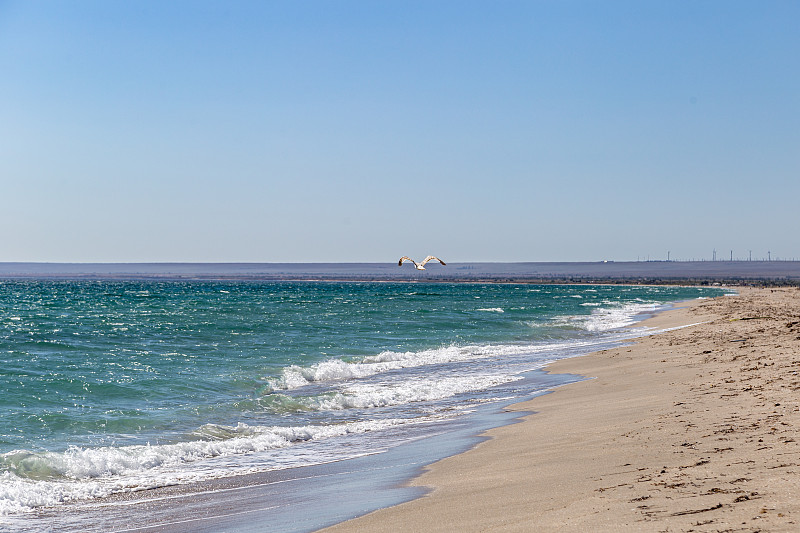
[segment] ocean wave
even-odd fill
[[[583,347],[593,342],[580,339],[562,340],[564,341],[509,344],[468,345],[464,346],[453,345],[426,350],[401,352],[385,351],[373,356],[364,356],[354,360],[333,358],[306,366],[292,365],[283,368],[278,377],[265,378],[264,397],[258,402],[262,405],[269,402],[268,395],[278,392],[295,390],[314,384],[329,382],[357,380],[396,370],[450,363],[468,362],[491,358],[498,358]],[[558,317],[546,325],[562,325],[594,332],[602,332],[633,324],[638,313],[654,309],[655,305],[634,304],[619,308],[606,308],[594,309],[591,315]],[[539,328],[546,324],[538,322],[526,322],[531,328]],[[295,405],[292,409],[302,407]]]
[[[309,408],[317,410],[326,410],[361,409],[392,406],[418,402],[440,400],[468,392],[485,389],[501,384],[519,380],[520,376],[508,374],[499,375],[481,375],[418,379],[397,383],[383,383],[379,384],[361,383],[353,384],[339,391],[297,400]]]
[[[518,353],[526,353],[530,351],[530,346],[498,345],[478,345],[460,346],[452,345],[446,347],[417,351],[398,352],[388,351],[372,356],[366,356],[354,361],[346,361],[342,359],[331,359],[307,366],[293,365],[283,368],[280,377],[267,379],[268,391],[291,390],[300,388],[313,383],[364,378],[392,370],[438,364],[465,361]]]
[[[501,308],[480,308],[476,310],[478,311],[489,312],[504,313],[504,310]]]
[[[642,314],[655,312],[662,308],[662,304],[643,300],[639,302],[620,304],[609,301],[604,301],[599,303],[587,302],[579,305],[592,308],[591,313],[587,315],[567,315],[555,317],[550,321],[551,325],[563,327],[576,328],[594,333],[603,333],[627,327],[636,323]],[[531,325],[540,325],[538,322]]]
[[[582,317],[576,317],[575,321],[582,325],[583,328],[592,332],[599,332],[622,328],[633,324],[637,321],[637,317],[644,313],[650,313],[654,312],[660,308],[662,304],[650,303],[632,303],[616,307],[604,307],[593,310],[590,316]]]
[[[55,505],[66,502],[101,497],[120,492],[129,492],[182,483],[240,473],[234,469],[222,469],[212,476],[207,472],[195,474],[185,468],[188,464],[223,456],[236,456],[291,446],[298,443],[386,429],[403,424],[427,422],[432,417],[413,419],[395,419],[371,420],[328,425],[289,427],[274,426],[260,427],[240,423],[236,426],[207,424],[194,431],[190,437],[196,439],[172,444],[116,447],[82,448],[74,447],[64,452],[33,452],[19,449],[0,456],[0,516],[31,511],[39,507]]]

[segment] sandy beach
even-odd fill
[[[573,373],[595,378],[563,387],[513,408],[521,413],[520,423],[489,430],[487,440],[468,452],[437,462],[411,484],[432,489],[428,496],[328,528],[328,532],[363,531],[797,531],[800,527],[800,435],[800,288],[759,289],[740,288],[739,295],[695,301],[651,319],[644,324],[654,328],[684,327],[641,339],[633,345],[557,362],[548,368],[553,373]]]

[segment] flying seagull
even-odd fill
[[[446,265],[446,263],[440,259],[434,256],[429,255],[420,263],[418,263],[412,259],[404,255],[398,262],[398,266],[402,266],[403,261],[408,261],[412,262],[417,270],[425,270],[425,264],[432,260],[440,262],[442,265]]]

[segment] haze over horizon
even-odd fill
[[[37,3],[0,0],[0,167],[4,237],[0,262],[385,262],[432,253],[450,262],[582,261],[656,259],[729,259],[799,258],[796,199],[800,196],[800,76],[798,72],[800,3],[792,2],[476,2],[237,2]]]

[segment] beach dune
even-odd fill
[[[741,288],[739,295],[695,301],[645,322],[652,328],[679,328],[638,340],[635,344],[553,363],[550,372],[579,374],[593,379],[572,384],[513,407],[520,412],[520,423],[489,430],[488,439],[466,453],[437,462],[412,483],[432,489],[427,496],[328,528],[329,532],[382,531],[800,531],[800,333],[800,290]]]

